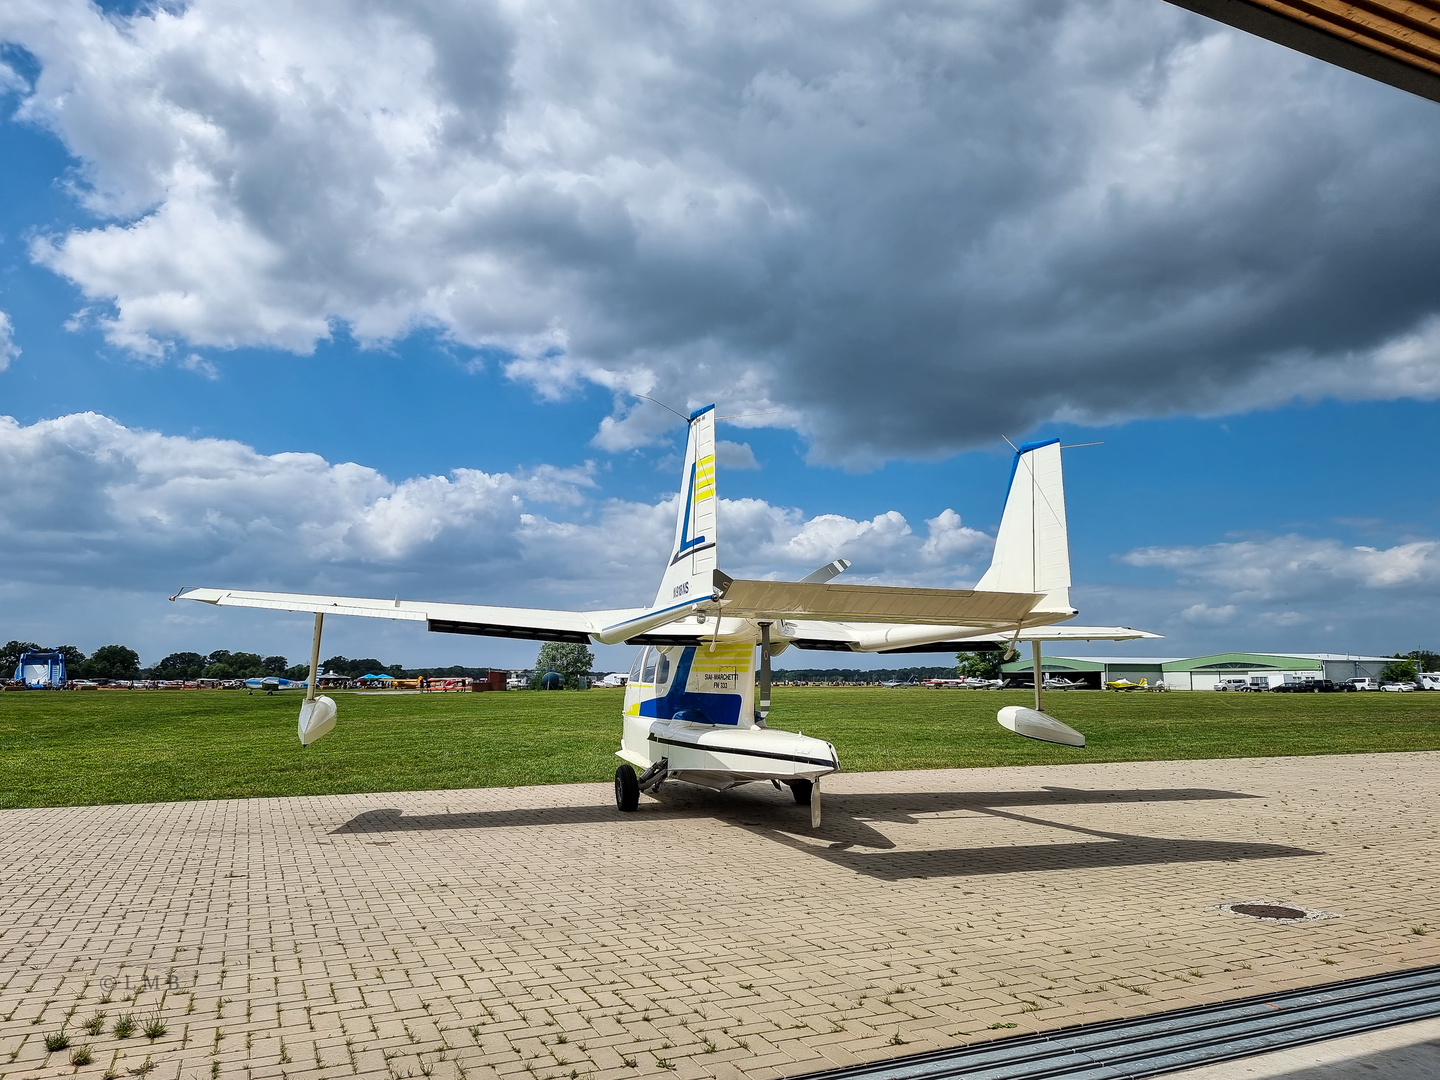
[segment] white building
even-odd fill
[[[1044,674],[1080,681],[1097,689],[1106,682],[1122,679],[1138,682],[1144,677],[1152,686],[1161,681],[1171,690],[1213,690],[1221,678],[1248,677],[1262,675],[1290,675],[1303,679],[1329,679],[1339,684],[1357,676],[1379,679],[1380,673],[1395,658],[1342,653],[1288,654],[1265,654],[1233,652],[1190,658],[1162,657],[1043,656]],[[1030,659],[1018,659],[1001,667],[1006,676],[1028,677],[1032,669]]]

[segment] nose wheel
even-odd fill
[[[640,792],[639,782],[634,770],[628,765],[621,765],[616,769],[614,785],[617,809],[623,812],[632,812],[637,810]]]

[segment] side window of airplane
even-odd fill
[[[633,683],[637,683],[641,681],[642,667],[642,662],[646,651],[642,648],[636,655],[629,673],[629,681]]]
[[[657,649],[658,659],[655,675],[655,682],[657,686],[662,685],[668,681],[671,670],[671,662],[669,656],[665,653]]]
[[[653,683],[655,674],[656,662],[658,654],[657,650],[651,647],[646,647],[642,657],[642,673],[640,681],[647,684]]]

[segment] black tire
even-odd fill
[[[808,806],[812,801],[813,785],[811,781],[805,780],[791,780],[786,782],[790,787],[796,804]]]
[[[615,775],[615,794],[617,808],[623,812],[632,812],[637,809],[640,794],[638,779],[633,769],[628,765],[622,765],[617,768]]]

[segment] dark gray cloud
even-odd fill
[[[812,437],[817,457],[861,464],[890,455],[934,457],[1042,422],[1236,411],[1327,395],[1353,399],[1440,395],[1440,108],[1151,0],[1002,0],[819,5],[605,3],[553,1],[520,9],[465,2],[198,0],[179,11],[108,22],[82,1],[17,0],[0,15],[0,36],[33,52],[42,68],[23,114],[54,129],[87,165],[87,205],[110,222],[37,242],[33,254],[96,300],[111,339],[140,353],[186,355],[190,347],[260,344],[307,352],[339,320],[376,344],[424,327],[510,355],[509,373],[549,395],[586,382],[614,389],[618,407],[596,442],[611,450],[654,439],[646,413],[629,414],[626,392],[776,411],[751,422],[790,425]]]

